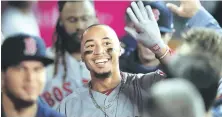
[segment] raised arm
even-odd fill
[[[127,8],[127,12],[131,20],[134,24],[135,27],[134,28],[126,27],[125,28],[126,31],[133,37],[138,41],[140,41],[144,46],[148,48],[154,53],[155,53],[157,58],[163,63],[167,63],[171,56],[170,51],[170,49],[164,42],[161,38],[161,36],[159,28],[153,13],[151,8],[149,5],[145,7],[141,1],[140,0],[137,4],[134,2],[131,3],[131,7]]]
[[[180,5],[179,7],[171,3],[168,3],[167,6],[173,12],[176,14],[181,17],[188,18],[189,18],[188,22],[186,23],[186,27],[189,29],[193,27],[203,27],[215,29],[218,32],[222,34],[222,30],[218,23],[210,13],[201,5],[200,0],[180,0]]]

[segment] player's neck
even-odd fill
[[[118,86],[121,81],[121,77],[120,72],[118,76],[118,74],[116,75],[112,75],[111,77],[103,79],[99,79],[99,78],[92,77],[91,83],[92,85],[92,89],[99,92],[103,92],[114,88]]]
[[[2,93],[2,103],[5,115],[8,117],[34,117],[36,115],[37,111],[37,103],[32,104],[31,106],[25,107],[17,107],[15,103],[4,93]]]

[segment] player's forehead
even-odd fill
[[[24,60],[22,61],[17,64],[10,66],[9,68],[19,67],[23,67],[28,69],[32,69],[38,67],[44,67],[43,63],[38,60]]]
[[[117,36],[114,30],[110,27],[106,25],[97,25],[92,27],[91,27],[85,31],[82,38],[82,42],[83,44],[88,40],[98,41],[102,41],[105,37],[106,38],[111,41],[116,42],[118,42],[119,41]]]
[[[36,67],[40,66],[44,66],[43,63],[37,60],[23,60],[25,61],[21,61],[20,64],[21,65],[26,66],[35,67],[38,66]]]
[[[70,16],[79,17],[84,16],[88,16],[95,15],[94,7],[93,6],[90,2],[91,1],[72,1],[74,2],[69,1],[71,2],[66,2],[62,11],[62,16],[66,17]]]

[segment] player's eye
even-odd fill
[[[93,48],[95,46],[93,45],[90,45],[86,46],[86,48]]]
[[[14,67],[17,71],[21,72],[25,71],[25,67],[19,65]]]
[[[83,16],[81,19],[86,22],[90,20],[90,18],[86,16]]]
[[[45,68],[42,66],[38,67],[37,66],[34,70],[37,72],[39,72],[43,70]]]
[[[72,23],[74,23],[78,21],[78,19],[74,17],[69,17],[67,20]]]
[[[111,44],[110,42],[105,42],[104,45],[107,46]]]

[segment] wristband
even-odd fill
[[[169,47],[166,51],[159,59],[163,59],[168,53],[170,51]]]

